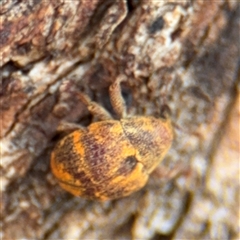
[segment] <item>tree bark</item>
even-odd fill
[[[150,1],[123,0],[115,1],[61,1],[3,1],[0,9],[1,19],[0,31],[1,73],[0,105],[1,118],[1,205],[2,239],[203,239],[239,239],[239,116],[240,112],[239,75],[239,32],[240,10],[238,1],[199,1]],[[169,106],[174,127],[174,142],[162,165],[168,170],[178,164],[190,169],[188,173],[167,181],[162,181],[153,176],[145,188],[126,198],[100,203],[72,196],[60,188],[52,174],[49,163],[50,154],[55,144],[61,137],[56,130],[60,122],[64,121],[77,123],[87,127],[93,120],[83,103],[79,102],[76,93],[82,91],[111,112],[108,93],[108,87],[121,73],[129,79],[123,86],[123,93],[130,114],[159,116],[163,105]]]

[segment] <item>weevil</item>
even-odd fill
[[[149,176],[162,160],[170,148],[173,138],[173,134],[172,125],[169,117],[165,118],[157,118],[149,116],[128,116],[125,103],[121,91],[121,82],[126,79],[123,77],[118,77],[116,81],[109,87],[110,102],[116,115],[115,120],[110,113],[83,93],[79,93],[79,98],[87,107],[90,113],[98,117],[100,121],[92,123],[87,127],[76,126],[75,130],[67,135],[57,143],[51,155],[51,168],[61,187],[74,195],[96,200],[111,200],[127,196],[143,187],[148,180]]]

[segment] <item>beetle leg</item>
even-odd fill
[[[112,103],[113,108],[119,119],[127,117],[126,116],[126,105],[121,93],[121,88],[120,84],[122,81],[126,81],[126,78],[123,76],[119,76],[114,83],[110,86],[109,90],[111,105]]]
[[[113,119],[109,112],[107,111],[100,105],[95,102],[94,102],[86,95],[82,93],[78,93],[78,96],[81,101],[86,105],[90,113],[95,116],[101,120],[106,120]]]

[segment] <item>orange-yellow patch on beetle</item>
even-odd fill
[[[140,117],[129,117],[125,116],[125,107],[123,99],[121,95],[120,82],[124,79],[120,78],[110,87],[110,97],[113,107],[117,114],[119,119],[115,120],[111,119],[109,114],[100,106],[93,102],[86,96],[81,93],[80,98],[87,104],[90,112],[97,115],[103,120],[93,123],[87,128],[79,128],[66,136],[58,143],[52,153],[51,160],[51,164],[52,172],[58,180],[61,187],[74,195],[99,200],[109,200],[127,196],[143,187],[146,183],[151,173],[163,159],[170,147],[172,142],[173,136],[171,123],[169,119],[139,116]]]

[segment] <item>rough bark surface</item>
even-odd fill
[[[220,1],[170,1],[133,0],[105,1],[19,1],[1,1],[0,15],[1,21],[0,29],[1,75],[0,102],[1,119],[1,219],[1,239],[134,239],[239,239],[239,117],[240,113],[239,68],[239,34],[240,14],[239,1],[226,0]],[[162,181],[153,176],[146,187],[141,191],[123,199],[101,203],[71,196],[59,187],[50,170],[49,161],[51,150],[60,136],[56,134],[56,128],[61,121],[77,122],[86,127],[92,120],[86,108],[77,98],[75,92],[82,91],[111,111],[108,94],[108,87],[120,73],[128,76],[128,82],[123,84],[123,95],[132,114],[158,116],[162,105],[167,104],[171,111],[171,116],[175,129],[175,139],[171,149],[162,165],[169,169],[178,164],[183,165],[190,170],[174,180]]]

